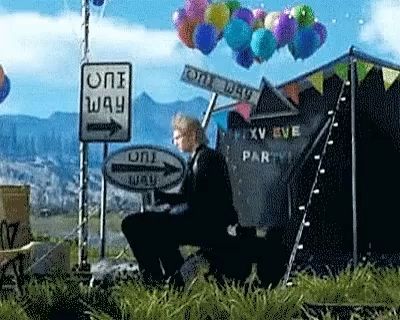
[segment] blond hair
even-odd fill
[[[177,113],[173,118],[172,121],[172,126],[173,130],[178,130],[184,133],[188,132],[192,132],[194,133],[196,142],[200,144],[205,144],[207,145],[209,141],[201,124],[199,120],[195,118],[185,115],[181,113]]]

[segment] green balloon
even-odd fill
[[[239,1],[235,0],[229,0],[224,4],[229,8],[231,16],[233,12],[237,9],[241,7],[241,5]]]
[[[299,5],[292,8],[291,14],[297,21],[300,27],[303,27],[312,25],[315,21],[315,16],[313,11],[311,7],[307,5]]]

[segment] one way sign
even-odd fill
[[[83,63],[81,70],[80,120],[80,140],[86,142],[128,142],[131,138],[131,98],[132,92],[131,77],[131,64],[123,62],[107,62],[105,63]]]

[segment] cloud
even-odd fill
[[[395,55],[400,55],[400,28],[395,26],[400,22],[398,22],[400,14],[400,2],[393,0],[377,0],[372,3],[370,9],[370,20],[361,27],[360,38],[361,40],[377,47],[383,51]]]
[[[31,76],[47,81],[75,84],[82,55],[82,19],[79,14],[70,12],[55,16],[47,16],[32,12],[9,13],[0,11],[0,28],[3,32],[1,38],[0,62],[8,72],[26,77]],[[135,66],[158,67],[168,67],[190,63],[201,63],[202,57],[196,50],[186,50],[181,46],[174,30],[166,30],[148,29],[140,25],[136,25],[121,21],[93,16],[90,23],[89,36],[89,55],[90,61],[131,61]]]

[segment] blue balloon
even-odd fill
[[[104,4],[104,0],[93,0],[93,5],[98,6],[102,6]]]
[[[299,58],[301,59],[305,59],[311,56],[318,48],[320,44],[320,37],[318,33],[310,26],[299,29],[295,35],[293,40],[291,44],[289,44],[289,50],[292,54],[295,59]]]
[[[238,18],[234,18],[224,27],[223,35],[229,47],[235,51],[243,49],[249,46],[251,41],[252,33],[252,28],[244,21]]]
[[[8,95],[10,91],[11,87],[9,78],[5,75],[4,76],[4,81],[2,87],[0,89],[0,103],[2,103]]]
[[[234,51],[234,58],[237,63],[243,67],[247,69],[249,69],[252,64],[253,64],[254,60],[254,55],[250,47],[246,47],[246,48],[239,51]]]
[[[198,48],[203,54],[207,55],[216,47],[217,43],[218,32],[217,31],[214,25],[206,23],[200,23],[195,29],[193,36],[193,40],[196,48]]]
[[[275,38],[273,34],[270,30],[263,28],[258,28],[253,34],[251,42],[251,48],[255,56],[259,57],[265,60],[269,59],[277,48],[277,43]]]

